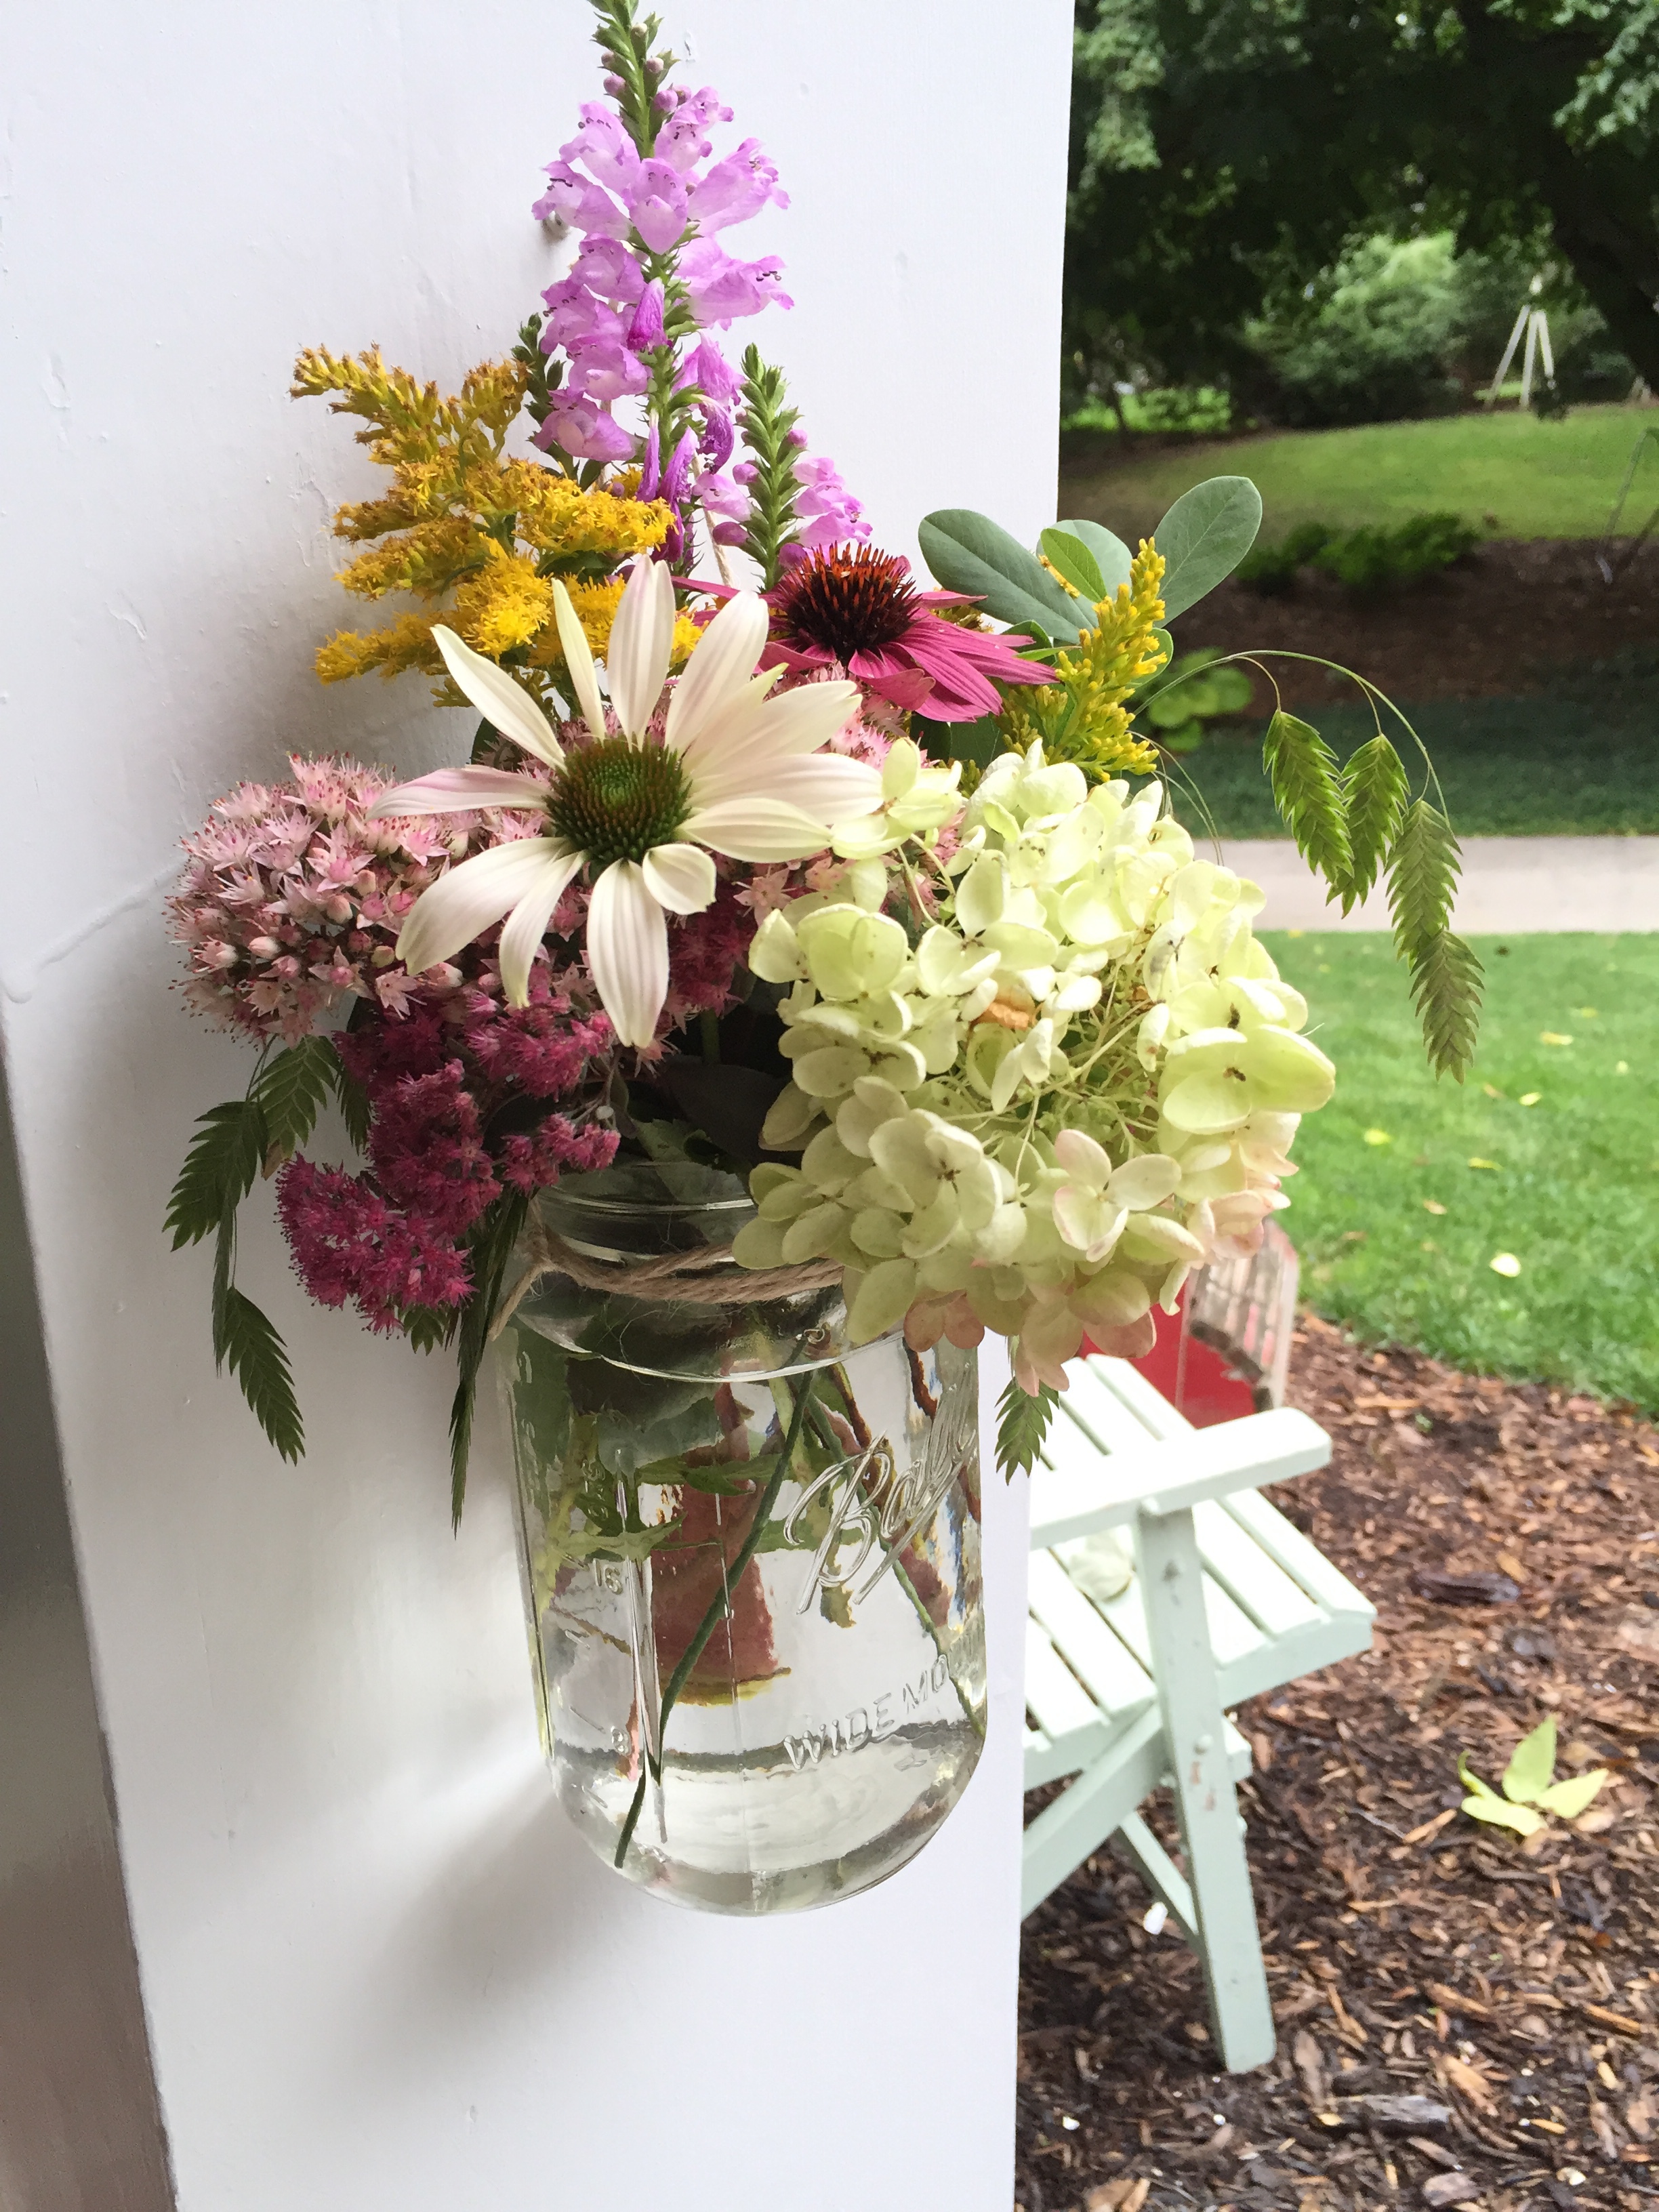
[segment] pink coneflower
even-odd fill
[[[871,548],[843,544],[815,550],[789,570],[767,596],[773,611],[772,638],[761,665],[781,662],[803,674],[838,663],[865,688],[902,709],[919,709],[934,720],[965,721],[999,713],[1003,704],[992,679],[1005,684],[1041,684],[1047,672],[1021,659],[1006,638],[944,619],[933,609],[973,604],[964,594],[916,589],[906,559]]]

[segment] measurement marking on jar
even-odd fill
[[[783,1739],[785,1750],[795,1771],[884,1739],[909,1717],[933,1702],[949,1680],[949,1666],[943,1652],[912,1681],[905,1681],[897,1691],[883,1692],[871,1701],[826,1723],[809,1725]]]

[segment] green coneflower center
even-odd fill
[[[617,736],[569,753],[545,803],[553,830],[573,848],[586,853],[596,872],[620,860],[640,862],[653,848],[675,841],[691,806],[690,783],[677,752],[659,744],[638,744]]]

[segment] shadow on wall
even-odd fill
[[[168,2212],[174,2201],[148,2042],[68,1514],[4,1079],[0,1059],[0,2203],[29,2212],[78,2212],[118,2204],[124,2212]]]

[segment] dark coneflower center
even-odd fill
[[[787,573],[769,597],[774,610],[775,632],[783,644],[811,644],[830,651],[845,665],[857,653],[879,650],[902,638],[915,619],[919,599],[902,559],[866,547],[838,546],[816,551]]]
[[[553,830],[573,848],[586,853],[596,872],[621,859],[640,862],[653,847],[675,841],[691,806],[690,784],[678,752],[659,744],[639,744],[617,736],[568,753],[547,798],[547,810]]]

